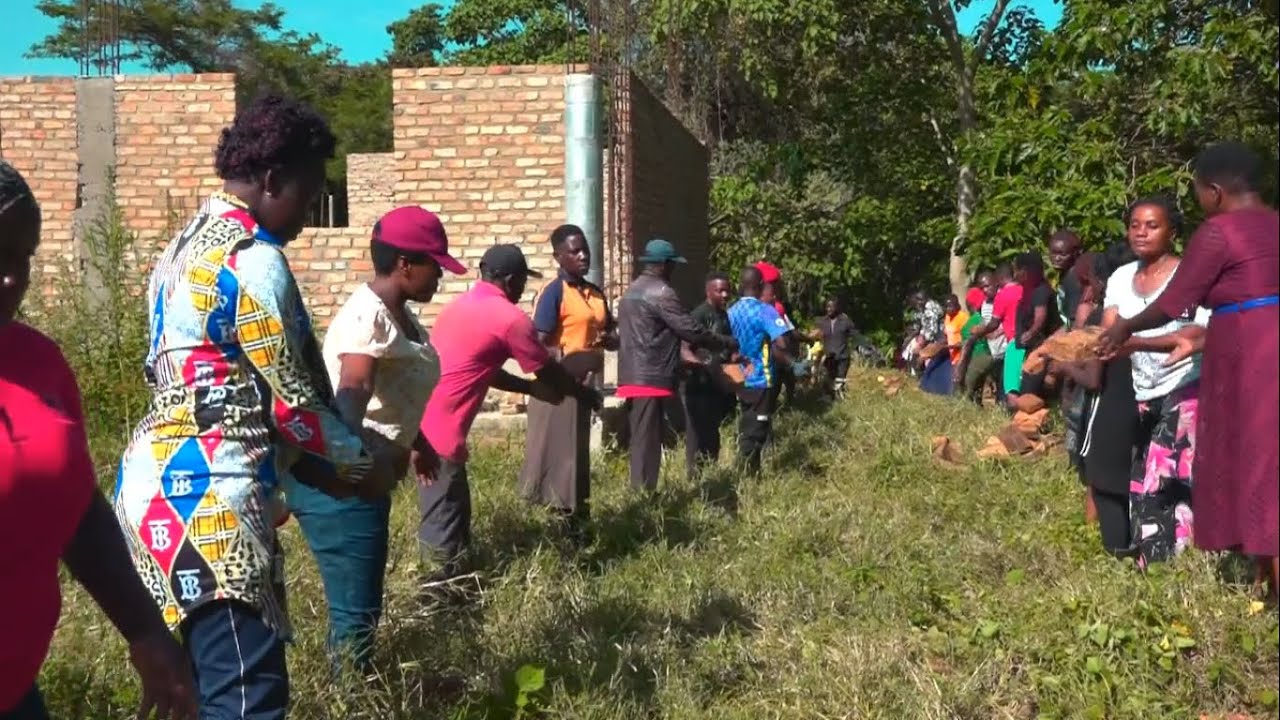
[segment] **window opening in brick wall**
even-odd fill
[[[306,223],[306,227],[349,227],[349,206],[346,181],[326,180],[325,187],[308,209]]]

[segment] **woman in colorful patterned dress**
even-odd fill
[[[1280,580],[1280,456],[1275,437],[1280,421],[1280,392],[1275,368],[1280,344],[1280,217],[1260,196],[1264,164],[1255,152],[1237,143],[1223,143],[1204,150],[1195,163],[1195,188],[1198,201],[1208,217],[1189,242],[1182,266],[1156,301],[1132,318],[1114,324],[1104,342],[1115,348],[1133,334],[1163,324],[1199,304],[1214,308],[1204,341],[1198,429],[1199,450],[1193,462],[1197,546],[1209,551],[1237,551],[1256,558],[1259,583],[1269,580],[1272,599],[1276,599]],[[1184,355],[1197,349],[1193,339],[1186,339],[1174,356]]]
[[[1179,333],[1200,333],[1209,320],[1206,310],[1192,308],[1162,325],[1134,335],[1122,349],[1130,355],[1135,400],[1138,406],[1138,424],[1130,483],[1131,532],[1139,566],[1168,559],[1183,549],[1191,537],[1193,520],[1191,503],[1192,463],[1196,449],[1196,418],[1200,372],[1198,357],[1170,362],[1170,352],[1176,347]],[[1139,314],[1161,295],[1179,268],[1180,262],[1173,245],[1182,228],[1182,217],[1172,201],[1161,196],[1137,200],[1127,211],[1128,241],[1138,260],[1116,269],[1107,281],[1104,309],[1104,328]]]
[[[284,643],[290,634],[284,600],[282,560],[275,530],[278,484],[288,474],[338,495],[384,496],[394,481],[389,454],[366,452],[359,436],[339,418],[320,352],[283,248],[303,227],[306,209],[322,186],[325,160],[331,156],[336,142],[325,122],[313,110],[287,99],[265,96],[243,110],[222,134],[215,155],[215,168],[225,184],[165,250],[150,277],[151,339],[144,370],[153,390],[152,404],[124,453],[116,490],[116,514],[133,549],[134,563],[168,624],[182,633],[195,674],[203,712],[212,717],[281,720],[289,703]]]

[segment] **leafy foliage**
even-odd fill
[[[1174,3],[1145,0],[1118,5],[1102,0],[1075,0],[1067,5],[1062,25],[1030,51],[1023,67],[991,68],[982,79],[988,106],[983,132],[966,148],[982,179],[982,201],[975,216],[971,254],[984,261],[1004,257],[1062,227],[1073,227],[1095,248],[1124,238],[1122,211],[1134,197],[1159,192],[1178,196],[1185,211],[1194,217],[1188,163],[1203,146],[1219,139],[1238,139],[1251,143],[1275,164],[1277,142],[1277,97],[1280,93],[1277,46],[1280,41],[1274,14],[1257,3],[1190,0]]]

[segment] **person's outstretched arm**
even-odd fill
[[[131,660],[141,680],[142,696],[139,717],[154,716],[171,720],[195,720],[198,710],[189,661],[164,622],[156,603],[139,578],[117,518],[101,492],[97,489],[84,426],[80,394],[73,373],[59,354],[57,362],[62,366],[52,371],[62,377],[55,390],[74,434],[67,457],[68,477],[88,498],[72,536],[60,556],[74,578],[82,585],[129,645]],[[68,512],[79,512],[81,507],[77,501]]]

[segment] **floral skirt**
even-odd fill
[[[1193,533],[1193,517],[1191,505],[1192,467],[1195,453],[1198,400],[1198,384],[1191,384],[1162,397],[1138,403],[1139,429],[1131,474],[1130,491],[1131,524],[1139,565],[1145,567],[1148,563],[1164,561],[1181,552],[1190,541]]]

